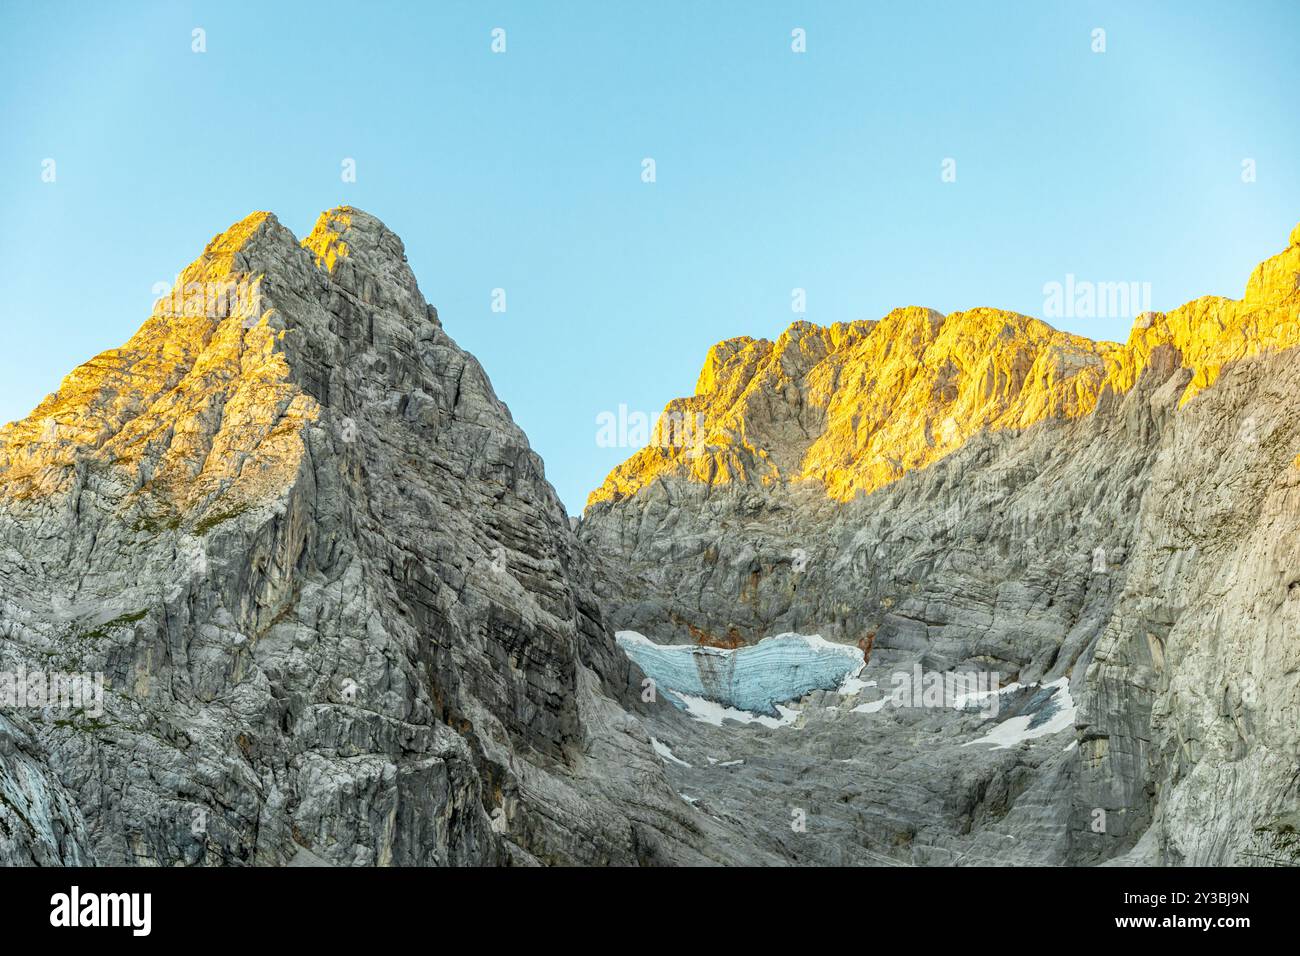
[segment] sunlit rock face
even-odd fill
[[[1104,397],[1128,393],[1162,347],[1173,347],[1191,374],[1179,397],[1185,403],[1216,380],[1227,364],[1300,344],[1295,276],[1300,269],[1300,246],[1293,244],[1255,269],[1241,301],[1207,295],[1168,313],[1146,312],[1135,322],[1127,344],[1091,340],[1056,330],[1038,319],[997,309],[979,308],[947,315],[915,306],[897,309],[879,320],[819,326],[801,320],[774,341],[743,337],[720,342],[708,352],[693,396],[670,401],[650,445],[616,468],[590,496],[587,507],[622,500],[661,478],[676,477],[714,486],[809,485],[839,502],[879,488],[951,454],[981,431],[1023,430],[1035,424],[1090,415]]]
[[[617,468],[593,495],[579,534],[599,557],[606,618],[657,643],[739,646],[788,630],[869,649],[862,681],[885,689],[897,672],[974,670],[1063,701],[1068,680],[1070,727],[1020,741],[1020,730],[953,711],[882,707],[874,689],[850,704],[812,694],[797,734],[730,725],[730,755],[747,761],[724,776],[667,766],[678,787],[715,813],[781,804],[781,789],[804,785],[835,839],[778,840],[779,813],[754,828],[803,859],[913,862],[1296,863],[1293,834],[1300,810],[1300,582],[1300,348],[1300,248],[1293,233],[1288,247],[1253,270],[1242,299],[1209,297],[1140,318],[1126,344],[1089,342],[1025,317],[985,309],[947,315],[907,307],[878,321],[822,328],[799,322],[777,341],[731,339],[709,352],[695,394],[668,407],[703,416],[698,443],[646,448]],[[654,737],[697,768],[703,747],[723,747],[713,728],[678,729],[671,715],[651,718]]]
[[[610,697],[625,688],[627,667],[592,595],[589,569],[540,461],[474,359],[454,344],[414,280],[399,238],[366,212],[345,206],[325,213],[302,244],[269,213],[257,212],[215,237],[129,342],[78,367],[29,417],[0,431],[0,672],[24,667],[103,675],[104,711],[17,706],[0,739],[18,741],[0,755],[0,862],[87,862],[105,864],[421,864],[727,862],[741,859],[744,837],[714,838],[719,825],[687,820],[640,723]]]
[[[776,705],[796,700],[815,690],[835,689],[863,667],[863,652],[855,647],[832,644],[815,635],[784,634],[767,638],[754,645],[735,649],[682,645],[659,645],[632,631],[617,634],[618,644],[643,673],[655,682],[658,691],[686,710],[690,698],[711,702],[726,708],[769,717],[781,716]]]

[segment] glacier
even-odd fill
[[[863,652],[855,646],[834,643],[817,636],[790,632],[768,637],[752,645],[731,649],[691,645],[661,645],[634,631],[619,631],[615,637],[620,648],[675,706],[704,718],[720,724],[723,716],[744,722],[756,720],[770,726],[789,724],[798,712],[780,706],[815,690],[833,690],[858,677],[865,664]]]

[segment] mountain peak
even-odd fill
[[[664,428],[664,421],[689,420],[688,443],[651,444],[614,469],[588,500],[588,507],[629,497],[662,475],[708,484],[810,482],[820,484],[831,499],[845,500],[876,489],[948,455],[982,430],[1023,429],[1049,418],[1088,415],[1106,389],[1127,393],[1162,346],[1172,346],[1191,373],[1180,400],[1185,403],[1214,383],[1227,363],[1300,343],[1295,313],[1300,297],[1300,226],[1287,249],[1258,265],[1241,301],[1207,295],[1169,313],[1147,312],[1137,318],[1126,346],[1063,332],[1038,319],[1010,311],[981,307],[946,315],[920,306],[897,308],[879,320],[823,326],[796,321],[774,342],[742,336],[719,343],[708,351],[694,396],[669,402],[655,437],[683,435],[682,429]]]
[[[356,207],[343,205],[322,212],[308,236],[302,240],[302,246],[315,255],[317,264],[332,273],[340,259],[371,256],[395,257],[402,261],[405,257],[404,246],[399,238],[378,218]]]
[[[419,293],[399,239],[374,216],[343,206],[325,213],[303,244],[267,212],[254,212],[215,237],[129,341],[84,363],[26,419],[0,430],[0,672],[69,660],[106,683],[101,724],[42,723],[40,740],[58,756],[28,760],[13,800],[11,747],[0,751],[0,864],[12,861],[13,806],[26,807],[25,788],[52,806],[62,799],[62,772],[94,781],[93,797],[66,814],[83,860],[284,864],[305,852],[331,863],[447,864],[545,860],[638,861],[645,843],[618,808],[630,799],[671,831],[681,808],[644,733],[638,743],[604,715],[621,712],[601,687],[621,688],[627,674],[588,585],[591,573],[543,467],[476,361],[448,337]],[[583,812],[550,823],[545,800],[556,793]],[[196,842],[188,821],[195,807],[213,824]],[[28,732],[0,713],[0,743]]]
[[[334,282],[353,291],[364,303],[393,307],[413,321],[421,321],[428,316],[426,304],[415,277],[408,264],[404,245],[401,239],[378,218],[356,207],[344,205],[323,212],[301,245],[313,258],[316,266],[329,274]]]
[[[181,278],[192,281],[215,280],[238,273],[250,273],[263,270],[270,259],[297,243],[291,231],[284,227],[273,213],[266,211],[254,211],[212,238],[197,259],[181,273]]]
[[[379,362],[378,351],[414,364],[421,342],[438,329],[435,312],[425,301],[408,266],[401,240],[375,216],[346,205],[323,213],[303,243],[269,211],[254,211],[212,238],[130,339],[78,366],[27,418],[0,428],[0,472],[15,495],[38,500],[56,492],[70,479],[64,469],[92,460],[128,476],[117,504],[134,521],[187,526],[277,499],[279,489],[292,480],[305,453],[301,432],[324,415],[331,420],[358,413],[333,383],[342,362]],[[260,462],[257,470],[241,467],[252,456]]]

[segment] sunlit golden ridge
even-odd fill
[[[588,500],[588,507],[632,496],[659,477],[675,476],[706,484],[816,482],[830,498],[842,501],[875,490],[958,449],[972,435],[986,429],[1023,429],[1046,419],[1088,415],[1108,389],[1119,394],[1131,389],[1159,346],[1175,348],[1193,375],[1180,401],[1184,404],[1215,382],[1227,363],[1300,344],[1300,225],[1286,250],[1255,267],[1241,301],[1206,295],[1167,313],[1147,312],[1138,318],[1125,345],[1061,332],[1034,317],[981,307],[948,315],[915,306],[896,309],[880,320],[820,326],[796,321],[775,342],[743,336],[718,343],[708,352],[693,396],[670,401],[652,442],[614,469]],[[666,421],[700,422],[688,444],[663,440]]]
[[[319,406],[292,377],[286,353],[286,331],[261,293],[263,271],[248,259],[256,243],[259,256],[291,258],[298,241],[269,212],[254,212],[211,240],[202,255],[180,273],[173,293],[158,300],[150,317],[124,346],[101,353],[75,369],[27,418],[0,428],[0,496],[33,504],[82,487],[87,468],[104,472],[109,480],[96,486],[111,489],[115,509],[144,533],[163,527],[201,526],[265,502],[296,476],[305,453],[301,430],[319,416]],[[353,219],[350,206],[324,212],[302,245],[320,269],[331,271],[349,254],[345,237]],[[247,295],[208,295],[205,290],[246,289]]]

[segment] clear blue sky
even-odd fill
[[[76,364],[127,339],[150,312],[153,284],[171,279],[213,235],[254,209],[269,209],[301,237],[322,209],[348,202],[376,214],[403,237],[421,286],[457,342],[477,355],[535,446],[571,512],[630,449],[596,447],[596,415],[621,405],[656,414],[671,397],[690,393],[707,347],[732,335],[776,336],[797,317],[821,323],[877,317],[904,303],[950,311],[986,304],[1042,315],[1044,284],[1073,274],[1083,280],[1151,282],[1153,307],[1166,310],[1205,292],[1239,296],[1252,265],[1281,248],[1300,215],[1300,2],[1199,3],[775,3],[41,3],[0,0],[0,304],[0,420],[22,417]],[[1095,337],[1125,339],[1129,319],[1066,319],[1054,324]],[[807,315],[791,314],[791,289],[807,289]],[[343,158],[357,160],[357,183],[340,181]],[[506,288],[507,313],[491,312],[491,291]],[[492,28],[506,29],[506,54],[491,52]],[[191,52],[193,28],[206,29],[207,53]],[[806,29],[807,53],[791,52],[793,28]],[[655,158],[657,182],[642,183],[642,158]],[[944,158],[957,160],[957,182],[940,181]],[[1106,29],[1106,53],[1091,52],[1093,28]],[[57,182],[41,182],[43,159],[56,159]],[[1244,158],[1256,160],[1257,181],[1242,183]]]

